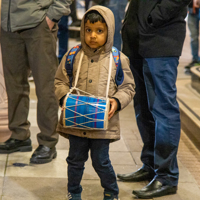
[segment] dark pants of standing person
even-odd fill
[[[90,151],[91,149],[91,154],[92,164],[95,170],[100,178],[102,187],[104,188],[105,192],[110,192],[114,194],[114,195],[118,195],[119,191],[116,179],[116,176],[110,161],[109,156],[109,146],[110,140],[108,139],[91,139],[78,137],[70,135],[69,139],[70,143],[69,155],[68,156],[66,160],[67,160],[68,166],[68,192],[76,194],[78,194],[82,192],[82,188],[80,184],[83,175],[84,169],[84,165],[88,158],[89,149]]]
[[[72,1],[72,4],[70,5],[70,9],[71,11],[70,15],[72,18],[72,22],[76,22],[78,20],[77,15],[76,4],[76,0]]]
[[[61,19],[58,24],[59,29],[58,30],[58,40],[59,38],[58,42],[59,56],[58,54],[59,63],[60,63],[62,58],[64,55],[68,50],[68,39],[69,35],[68,26],[68,16],[62,16]]]
[[[85,0],[85,10],[87,11],[89,7],[90,0]]]
[[[54,78],[56,70],[57,70],[58,62],[56,55],[57,25],[51,30],[50,30],[45,19],[38,25],[34,28],[24,30],[16,32],[9,32],[1,31],[1,37],[2,53],[4,74],[6,87],[8,98],[8,108],[9,128],[12,132],[11,138],[21,140],[25,140],[30,137],[30,122],[28,121],[29,105],[29,97],[30,89],[28,79],[29,70],[31,70],[34,78],[37,98],[37,121],[40,132],[37,136],[38,142],[40,145],[44,145],[50,148],[54,147],[58,140],[58,134],[56,133],[56,129],[58,118],[58,104],[54,92]]]
[[[178,183],[179,172],[177,162],[177,153],[180,136],[180,117],[179,108],[176,98],[177,91],[175,86],[177,75],[178,57],[164,57],[160,58],[150,58],[134,60],[132,62],[131,69],[133,73],[136,85],[136,94],[134,98],[134,105],[137,123],[144,145],[142,150],[141,157],[143,164],[143,168],[147,171],[155,173],[155,178],[162,183],[167,185],[176,186]]]

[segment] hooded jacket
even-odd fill
[[[113,44],[114,30],[115,32],[114,21],[114,16],[112,12],[108,8],[101,6],[92,6],[87,12],[94,10],[98,11],[102,16],[105,20],[108,28],[108,32],[107,41],[105,45],[96,50],[91,49],[85,42],[84,35],[84,24],[85,14],[81,23],[81,42],[82,48],[76,56],[73,66],[73,80],[72,87],[74,84],[75,78],[78,65],[80,58],[81,51],[85,52],[84,53],[83,59],[81,64],[81,68],[78,81],[77,88],[96,96],[102,97],[106,97],[106,91],[108,75],[109,64],[110,58],[110,54]],[[129,60],[122,52],[120,55],[121,63],[124,75],[124,79],[121,85],[117,86],[115,82],[116,68],[115,63],[113,58],[112,66],[111,79],[109,89],[109,98],[113,97],[118,99],[121,105],[121,109],[127,106],[133,98],[135,91],[134,92],[135,85],[133,77],[129,67]],[[108,128],[107,130],[88,130],[88,131],[70,128],[64,128],[62,125],[62,115],[57,127],[57,132],[64,136],[68,138],[70,134],[75,136],[91,138],[96,139],[109,139],[116,140],[120,139],[119,113],[117,111],[109,121]],[[70,83],[65,67],[66,58],[67,54],[65,54],[56,73],[55,80],[55,92],[58,99],[59,100],[65,95],[69,92],[69,87]]]
[[[1,27],[2,27],[4,31],[9,31],[13,32],[17,31],[31,28],[35,27],[40,23],[41,23],[46,16],[48,16],[50,20],[55,21],[53,22],[58,22],[60,18],[64,15],[68,15],[70,14],[70,10],[69,5],[71,4],[72,0],[2,0],[1,11]]]
[[[123,47],[123,52],[131,59],[140,58],[140,56],[144,58],[180,56],[181,54],[186,31],[186,25],[185,18],[187,14],[187,6],[191,0],[131,0],[124,20],[122,29]]]

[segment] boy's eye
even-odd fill
[[[99,28],[98,33],[102,33],[104,31],[100,29]]]
[[[86,29],[86,32],[91,32],[91,29]]]

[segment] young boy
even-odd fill
[[[134,88],[135,86],[133,77],[129,67],[129,60],[124,54],[120,53],[121,65],[123,72],[121,85],[117,85],[115,81],[116,72],[116,68],[113,56],[110,58],[113,59],[112,65],[111,78],[109,89],[109,98],[110,102],[109,121],[107,130],[82,130],[70,128],[64,128],[62,120],[61,119],[56,130],[63,136],[69,139],[70,145],[69,154],[67,158],[68,168],[68,198],[71,200],[81,200],[81,196],[82,188],[80,184],[84,169],[84,165],[88,158],[88,152],[91,151],[92,164],[94,168],[101,180],[101,184],[104,189],[104,200],[117,200],[119,191],[116,179],[116,176],[109,158],[109,143],[120,139],[119,115],[117,111],[121,110],[130,103],[135,93]],[[86,12],[82,20],[81,27],[81,49],[75,57],[73,68],[73,81],[72,86],[74,85],[77,69],[79,62],[81,53],[84,53],[81,64],[81,68],[77,85],[77,88],[84,91],[100,97],[105,97],[108,78],[110,55],[112,49],[114,32],[114,17],[112,12],[108,8],[101,6],[94,6]],[[69,53],[66,53],[62,60],[55,77],[55,91],[61,105],[63,106],[63,101],[70,88],[70,82],[65,67],[66,57]]]

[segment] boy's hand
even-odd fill
[[[114,99],[109,99],[111,107],[109,112],[108,115],[108,120],[112,119],[111,118],[114,114],[118,107],[118,104],[116,100]]]

